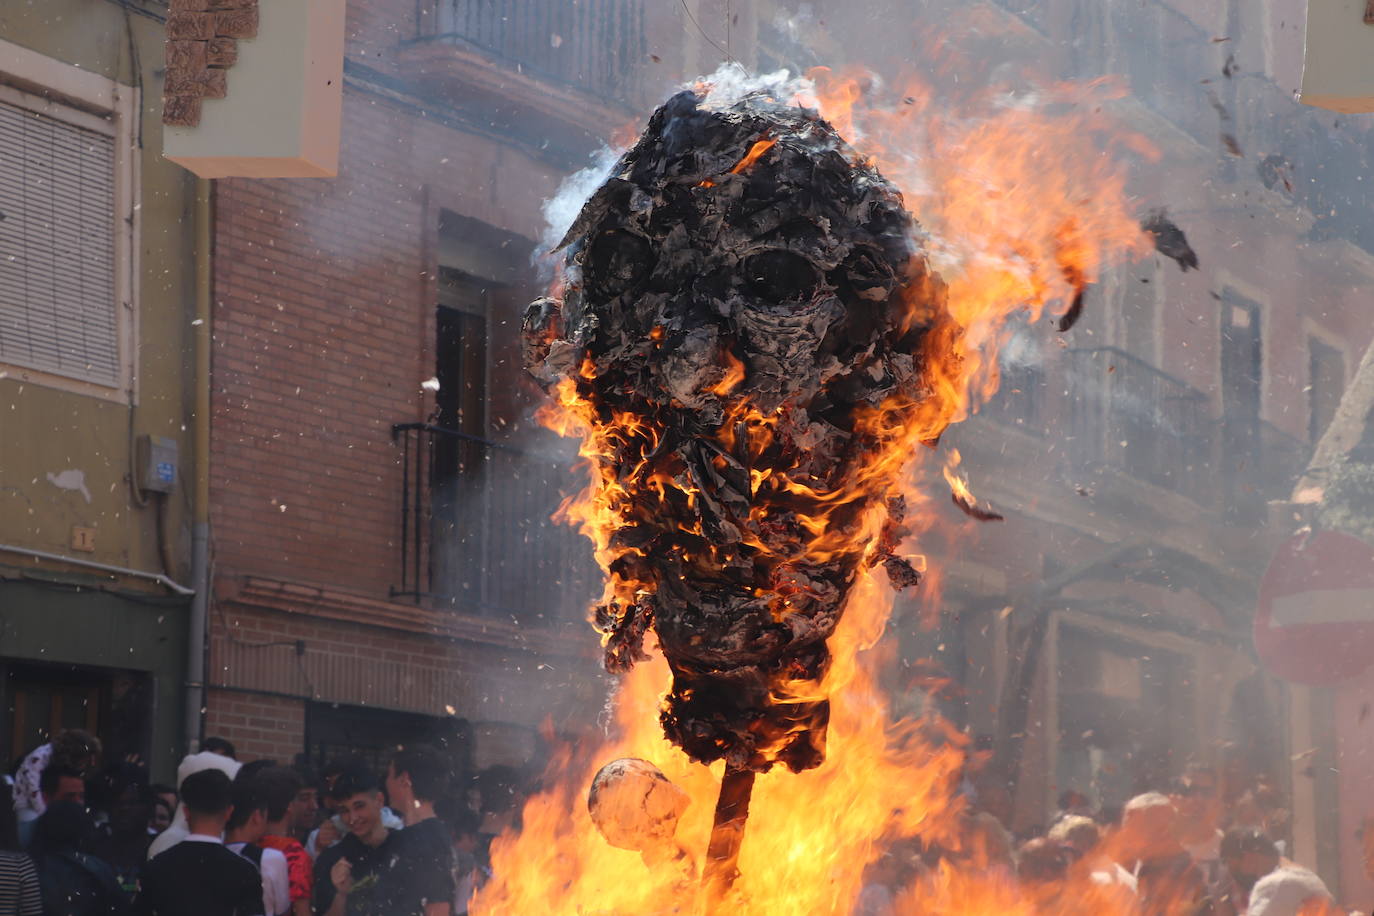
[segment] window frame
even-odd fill
[[[85,129],[94,129],[113,137],[113,230],[115,334],[118,372],[113,386],[0,360],[0,377],[123,404],[138,404],[137,343],[139,339],[139,254],[136,242],[141,232],[141,214],[136,202],[141,198],[137,120],[140,110],[138,89],[0,39],[0,101]]]

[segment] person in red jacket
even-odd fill
[[[310,916],[313,885],[313,862],[301,843],[290,836],[290,826],[294,818],[293,806],[301,789],[301,778],[291,769],[279,766],[271,766],[254,775],[254,785],[266,803],[268,812],[266,832],[257,843],[265,849],[275,849],[285,855],[288,867],[290,907],[291,916]]]

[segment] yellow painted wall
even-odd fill
[[[162,572],[157,535],[158,502],[154,496],[146,507],[136,506],[129,486],[131,432],[166,436],[179,440],[179,482],[167,502],[166,529],[173,558],[172,578],[184,583],[189,576],[190,434],[193,297],[192,176],[162,158],[160,111],[163,25],[111,0],[46,0],[33,4],[0,4],[0,38],[127,85],[142,86],[141,151],[137,157],[141,229],[135,241],[140,265],[135,281],[138,306],[136,375],[138,395],[136,407],[22,380],[12,366],[0,381],[0,542],[153,572]],[[72,526],[96,528],[94,553],[71,550]],[[69,471],[81,471],[86,492],[56,486],[48,475],[71,485],[76,475],[57,476]],[[39,565],[0,550],[0,564],[18,566]],[[130,0],[129,6],[165,14],[160,4]]]

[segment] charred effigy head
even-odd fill
[[[525,320],[526,361],[533,373],[578,405],[591,432],[602,503],[614,520],[603,554],[611,584],[595,619],[604,636],[607,668],[623,671],[643,656],[643,637],[652,629],[675,677],[661,717],[667,734],[694,758],[763,771],[779,761],[798,771],[821,762],[829,707],[822,686],[829,659],[827,645],[861,565],[882,563],[898,585],[914,584],[917,573],[891,551],[901,536],[902,506],[885,485],[900,467],[889,431],[921,405],[927,386],[920,355],[925,337],[943,313],[943,286],[927,269],[916,227],[897,191],[814,111],[762,92],[717,102],[708,92],[684,91],[666,102],[586,204],[565,237],[562,295],[534,302]]]

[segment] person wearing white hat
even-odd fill
[[[231,780],[235,778],[241,766],[238,761],[211,751],[203,751],[198,753],[187,755],[178,767],[177,776],[177,784],[179,788],[186,778],[194,773],[209,769],[218,769],[225,773]],[[156,837],[149,848],[148,859],[152,859],[162,852],[182,841],[190,834],[183,804],[179,804],[175,813],[171,827]]]
[[[1296,916],[1307,909],[1308,905],[1319,901],[1328,903],[1332,902],[1332,896],[1321,878],[1309,870],[1296,865],[1286,865],[1275,869],[1256,883],[1251,893],[1247,916]]]

